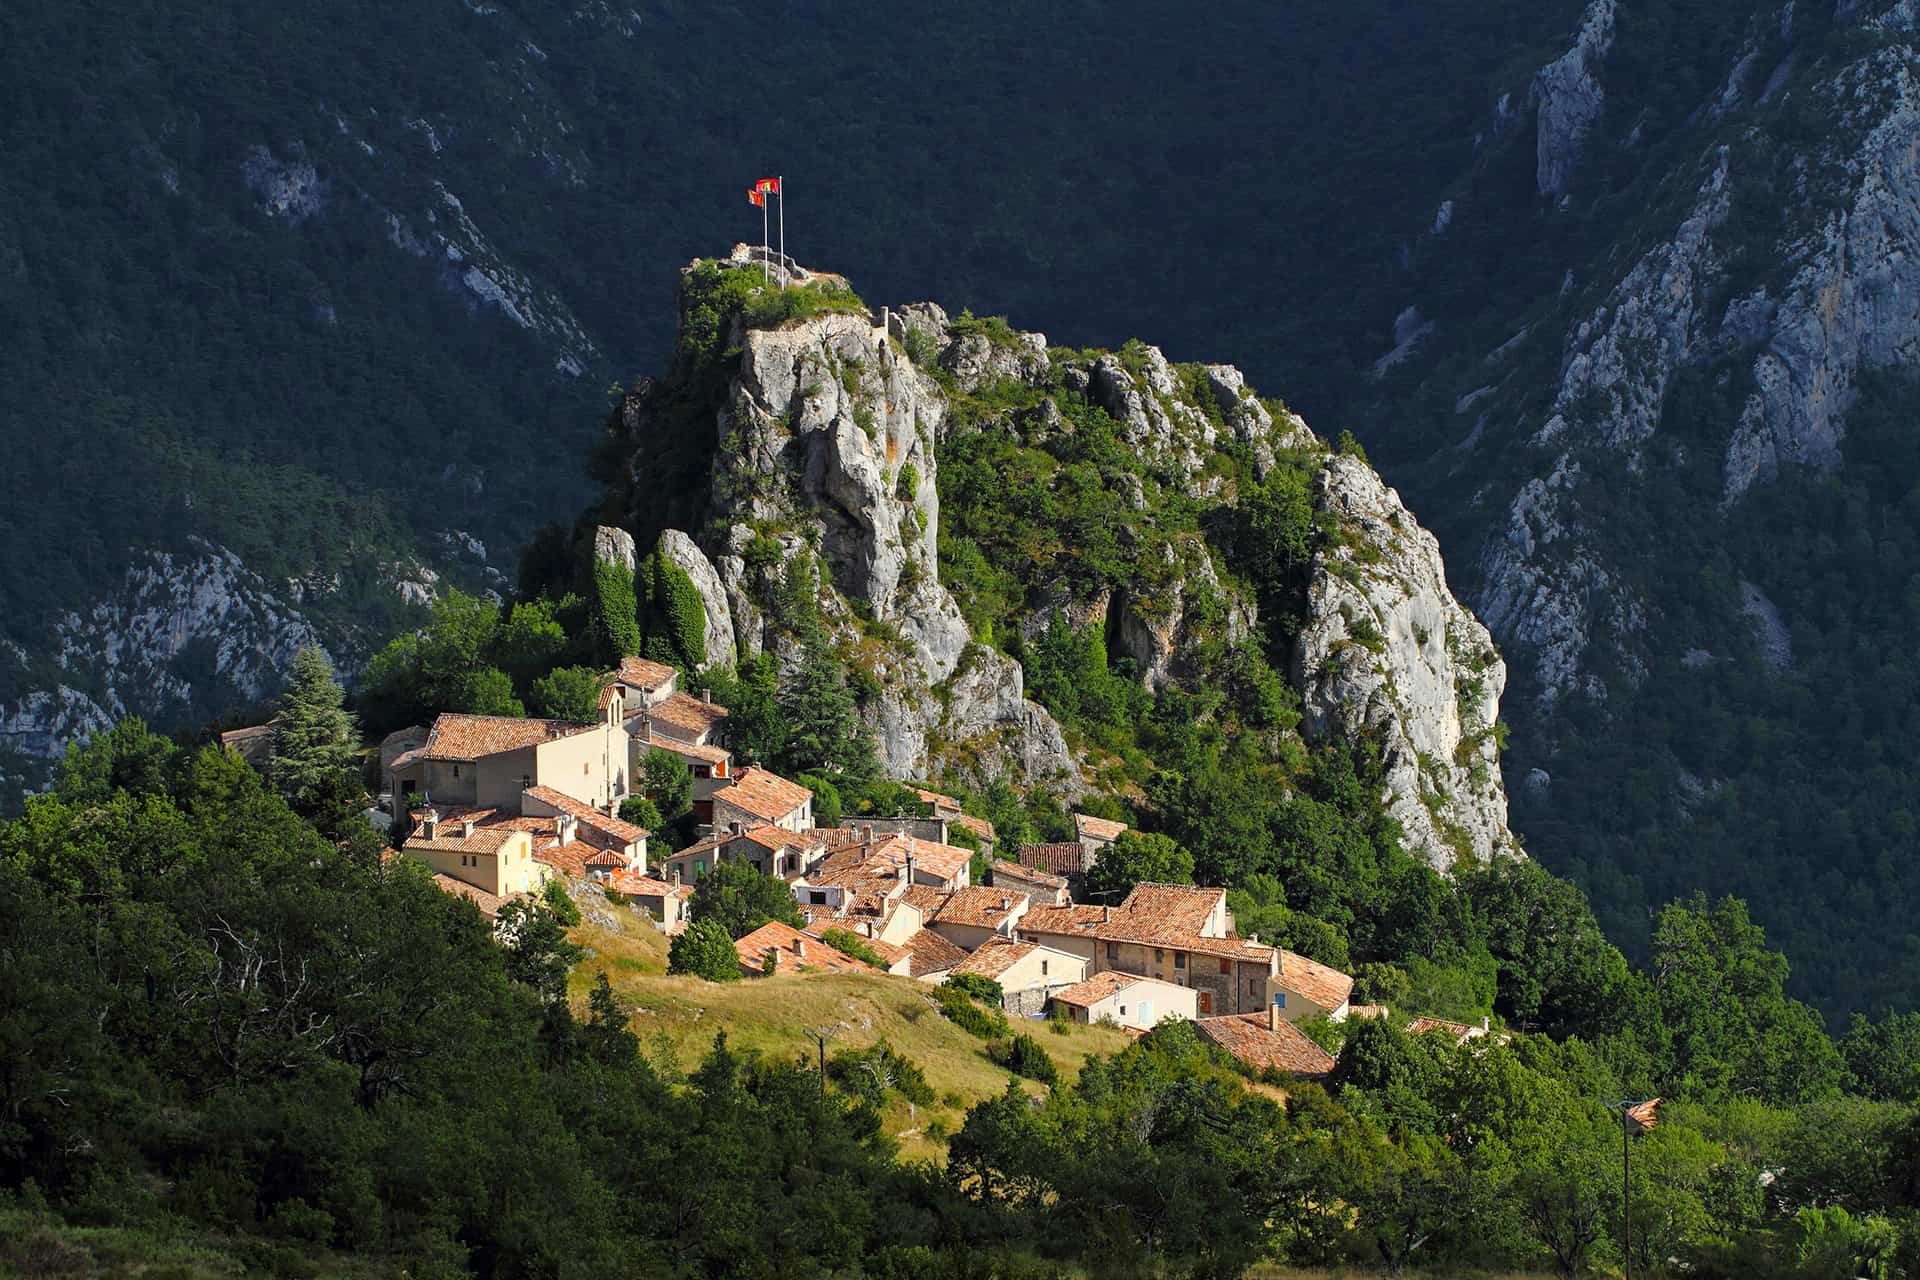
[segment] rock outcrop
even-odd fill
[[[1448,590],[1437,540],[1413,521],[1398,497],[1363,461],[1335,455],[1319,474],[1316,501],[1354,540],[1318,553],[1313,571],[1307,621],[1296,642],[1292,679],[1302,694],[1308,738],[1374,736],[1382,746],[1392,813],[1405,829],[1408,845],[1441,869],[1462,858],[1482,861],[1497,854],[1518,852],[1506,825],[1506,801],[1500,780],[1496,726],[1507,673],[1487,630]]]
[[[79,741],[132,714],[166,726],[218,706],[253,703],[275,694],[297,649],[322,643],[315,626],[225,548],[196,540],[189,553],[148,552],[128,568],[113,591],[57,621],[56,678],[0,707],[0,746],[29,756],[56,759],[70,742]]]
[[[1538,71],[1531,89],[1536,112],[1536,188],[1542,196],[1557,197],[1566,192],[1586,137],[1602,114],[1605,100],[1598,72],[1613,42],[1616,0],[1591,0],[1572,46],[1562,56]]]
[[[1290,674],[1305,709],[1301,731],[1310,741],[1369,739],[1383,749],[1388,803],[1418,854],[1437,867],[1519,851],[1507,830],[1495,725],[1506,672],[1485,630],[1448,591],[1436,544],[1362,459],[1332,453],[1298,417],[1256,397],[1231,365],[1173,366],[1158,348],[1132,343],[1120,353],[1051,353],[1045,338],[994,322],[956,321],[935,304],[916,303],[873,318],[838,310],[764,329],[736,324],[725,344],[739,359],[716,416],[711,497],[695,538],[669,530],[660,548],[690,573],[706,607],[709,651],[774,652],[786,669],[797,653],[785,616],[810,589],[821,622],[872,680],[863,703],[883,767],[892,777],[988,780],[1002,775],[1076,797],[1092,771],[1049,712],[1026,696],[1026,673],[1014,656],[974,638],[940,572],[940,448],[971,432],[1012,432],[1042,459],[1073,456],[1077,433],[1094,432],[1089,448],[1121,448],[1140,465],[1112,468],[1110,502],[1126,513],[1101,575],[1074,563],[1090,549],[1069,543],[1025,584],[1026,608],[994,625],[1033,647],[1057,624],[1104,639],[1109,669],[1132,673],[1149,692],[1216,684],[1227,656],[1264,643],[1259,606],[1211,540],[1245,483],[1309,458],[1322,519],[1343,531],[1316,562]],[[681,400],[649,381],[630,393],[617,418],[638,452],[660,436],[652,415]],[[1210,505],[1220,518],[1164,524],[1157,506],[1179,492]],[[642,481],[626,496],[637,520],[651,495]],[[783,276],[802,283],[826,278],[782,267]]]

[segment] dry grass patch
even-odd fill
[[[904,1157],[944,1159],[945,1147],[937,1132],[957,1130],[971,1104],[1004,1091],[1009,1075],[985,1057],[984,1043],[948,1022],[931,1004],[931,986],[903,977],[812,972],[721,984],[665,973],[667,940],[649,921],[629,908],[615,907],[616,930],[585,923],[570,935],[590,953],[571,975],[570,991],[584,1014],[585,993],[601,969],[632,1014],[632,1028],[650,1059],[673,1058],[686,1071],[696,1066],[718,1032],[726,1032],[730,1047],[778,1059],[817,1062],[818,1048],[810,1028],[833,1027],[827,1054],[868,1047],[884,1039],[922,1069],[938,1101],[913,1110],[895,1096],[884,1117],[886,1131],[900,1140]],[[1075,1080],[1090,1055],[1116,1053],[1130,1042],[1124,1032],[1100,1027],[1072,1027],[1066,1035],[1054,1034],[1045,1023],[1016,1021],[1015,1026],[1035,1035],[1061,1070],[1063,1083]],[[1029,1092],[1042,1093],[1045,1086],[1022,1080]]]

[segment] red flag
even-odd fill
[[[765,195],[763,191],[757,188],[748,190],[748,197],[751,204],[757,207],[765,207]]]
[[[756,183],[755,190],[762,194],[778,194],[780,190],[780,180],[777,176],[773,178],[763,178]]]

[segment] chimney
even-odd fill
[[[1102,910],[1102,924],[1111,923],[1112,910],[1111,905],[1103,905]]]
[[[769,946],[766,950],[766,959],[769,965],[777,970],[779,950],[776,946]]]
[[[475,828],[475,822],[470,818],[463,818],[460,824],[462,838],[472,838]]]
[[[701,700],[706,703],[711,704],[711,687],[703,688]]]
[[[1267,1025],[1270,1032],[1277,1032],[1281,1021],[1279,1006],[1270,1000],[1267,1007]]]
[[[793,947],[793,952],[796,958],[804,959],[806,952],[806,940],[803,936],[794,938]]]
[[[675,889],[681,884],[682,870],[681,866],[675,865],[669,869],[670,882]]]
[[[422,817],[422,825],[425,839],[429,841],[437,839],[439,823],[439,816],[436,810],[430,806],[425,811]]]
[[[744,834],[745,827],[742,821],[736,820],[729,823],[729,831],[730,835],[737,837]]]
[[[1490,1031],[1490,1017],[1484,1014],[1480,1021],[1480,1028],[1483,1033]]]
[[[870,844],[874,839],[874,826],[870,823],[866,823],[861,827],[862,837],[862,842]]]
[[[999,911],[1005,912],[1011,910],[1011,899],[1006,895],[1002,895],[1000,899]]]
[[[904,863],[906,880],[910,886],[914,881],[916,858],[910,846]]]
[[[1259,946],[1259,939],[1257,934],[1250,934],[1248,938],[1248,944],[1251,946]]]

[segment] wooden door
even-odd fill
[[[1212,1014],[1212,992],[1204,990],[1197,992],[1198,1002],[1198,1011],[1201,1016],[1206,1016]]]

